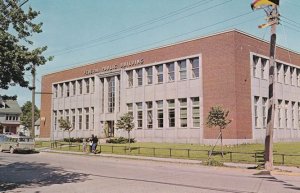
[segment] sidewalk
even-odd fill
[[[104,153],[98,154],[79,152],[74,152],[64,151],[54,150],[47,148],[39,148],[41,149],[36,149],[42,152],[57,153],[67,154],[80,155],[93,156],[106,157],[119,158],[130,159],[143,160],[156,161],[174,163],[195,164],[202,164],[202,161],[198,160],[179,159],[173,158],[164,158],[154,157],[136,156],[128,155],[108,154]],[[291,175],[300,176],[300,169],[299,167],[287,166],[274,166],[274,171],[271,172],[271,174],[287,175]],[[257,166],[257,164],[236,163],[229,162],[225,162],[224,165],[226,167],[238,168],[247,169],[255,169]]]

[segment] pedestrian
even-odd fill
[[[92,135],[92,136],[89,140],[90,153],[93,151],[92,146],[93,148],[93,143],[94,135]]]
[[[82,148],[83,152],[86,152],[87,148],[87,141],[84,137],[83,139]]]
[[[93,153],[96,154],[97,153],[97,149],[98,139],[96,135],[93,140]]]

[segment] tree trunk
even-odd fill
[[[223,148],[223,141],[222,130],[220,127],[220,131],[221,145],[221,149],[222,159],[224,157]]]
[[[131,152],[130,139],[130,131],[128,131],[128,136],[129,148],[130,153]]]
[[[70,130],[68,130],[69,143],[69,149],[70,147],[70,142],[71,144],[70,139]]]

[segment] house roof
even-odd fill
[[[40,126],[40,118],[35,122],[35,126]]]
[[[17,101],[15,100],[2,100],[0,104],[0,113],[11,114],[21,114],[22,112],[22,111]]]

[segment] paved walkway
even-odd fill
[[[73,154],[79,155],[94,156],[110,157],[117,158],[131,159],[142,160],[146,160],[155,161],[176,163],[195,164],[202,164],[202,161],[198,160],[179,159],[171,158],[148,157],[142,156],[123,155],[113,154],[108,154],[104,153],[98,154],[89,153],[81,152],[74,152],[64,151],[54,150],[47,148],[40,148],[39,151],[46,152],[54,153]],[[274,166],[274,171],[271,172],[275,174],[290,175],[295,175],[300,176],[300,168],[298,167],[284,166]],[[223,166],[237,168],[251,169],[255,169],[257,166],[257,164],[234,163],[229,162],[225,162]]]

